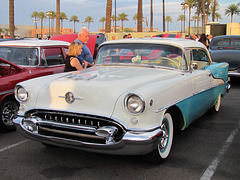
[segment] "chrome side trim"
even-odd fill
[[[12,93],[15,91],[13,89],[11,90],[0,92],[0,96],[1,95]]]

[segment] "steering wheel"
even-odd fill
[[[161,63],[159,64],[166,64],[167,62],[167,65],[166,66],[175,68],[180,69],[180,64],[174,60],[169,58],[163,57],[160,58],[156,61],[159,61],[160,59]]]

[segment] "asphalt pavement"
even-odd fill
[[[87,152],[65,148],[47,147],[41,143],[26,139],[20,136],[16,131],[8,133],[0,132],[0,179],[13,180],[19,179],[30,180],[46,179],[57,180],[57,179],[104,180],[112,179],[116,180],[120,179],[149,180],[170,180],[174,179],[183,180],[207,179],[218,180],[235,180],[240,179],[240,132],[240,78],[230,82],[232,86],[231,90],[222,100],[220,112],[213,114],[209,112],[202,117],[185,130],[175,132],[172,150],[169,158],[162,165],[154,165],[144,161],[140,156],[125,156],[107,155]]]

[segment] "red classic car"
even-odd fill
[[[4,131],[9,131],[14,130],[14,127],[12,121],[17,112],[19,107],[19,103],[15,99],[13,90],[16,84],[22,81],[41,76],[59,73],[63,72],[65,63],[66,53],[69,47],[69,43],[61,41],[41,40],[19,40],[17,41],[6,41],[0,43],[0,129]]]
[[[105,35],[101,33],[96,33],[98,34],[90,34],[88,42],[86,44],[90,51],[93,57],[93,59],[95,59],[97,54],[97,50],[98,46],[106,40]],[[71,33],[73,34],[68,34],[58,35],[51,37],[50,40],[56,40],[65,41],[70,43],[74,41],[76,38],[77,40],[78,34],[76,33]]]

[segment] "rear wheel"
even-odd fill
[[[211,109],[211,110],[213,113],[217,113],[220,109],[221,101],[221,94],[220,94],[217,99],[214,105]]]
[[[152,162],[158,164],[162,163],[169,155],[171,150],[173,139],[173,123],[172,116],[168,113],[166,113],[163,118],[161,128],[163,132],[163,133],[162,137],[159,138],[157,146],[155,150],[146,155],[147,160]]]
[[[17,102],[13,100],[8,100],[10,101],[5,101],[1,107],[0,108],[0,129],[6,132],[12,131],[16,129],[15,128],[13,124],[13,120],[17,113],[19,109],[18,103]]]

